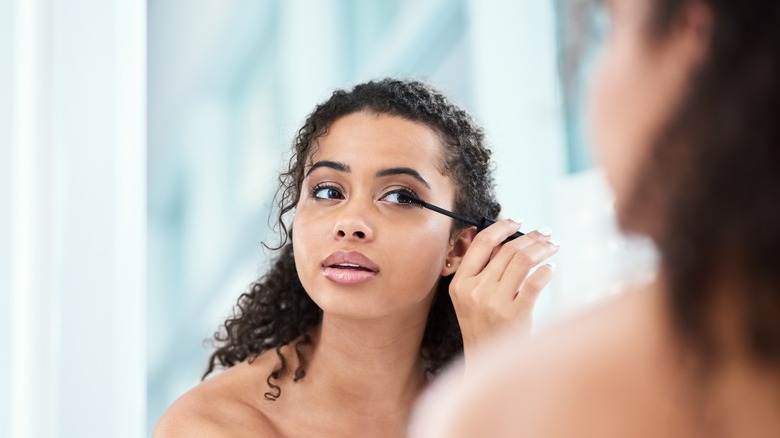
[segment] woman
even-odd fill
[[[477,235],[475,228],[411,203],[416,198],[470,218],[497,218],[500,208],[493,194],[490,154],[483,142],[483,133],[467,114],[439,93],[418,82],[387,80],[359,85],[350,91],[338,91],[313,111],[297,135],[289,168],[281,177],[279,224],[286,233],[283,217],[294,212],[293,222],[271,270],[238,299],[237,314],[225,322],[224,331],[216,336],[221,345],[212,357],[207,375],[218,366],[228,368],[186,393],[170,407],[156,427],[155,436],[339,436],[404,436],[410,408],[431,377],[462,352],[507,324],[527,326],[535,297],[551,278],[552,266],[544,265],[529,273],[558,249],[548,236],[536,231],[502,245],[503,240],[517,231],[520,225],[509,220],[500,220]]]
[[[614,192],[619,220],[624,230],[649,236],[657,245],[661,258],[657,280],[547,332],[518,349],[511,336],[492,346],[469,366],[470,374],[457,384],[456,377],[446,377],[419,411],[412,436],[428,437],[517,436],[548,437],[655,437],[664,436],[739,437],[780,436],[780,259],[776,254],[780,243],[780,26],[780,2],[765,0],[608,0],[612,26],[593,89],[592,129],[605,173]]]

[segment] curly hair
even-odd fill
[[[210,358],[204,378],[218,366],[229,367],[246,360],[251,361],[266,350],[275,349],[280,362],[266,380],[270,390],[264,394],[267,399],[274,400],[280,396],[281,388],[273,382],[288,372],[286,360],[281,351],[282,346],[293,343],[299,364],[293,375],[294,382],[305,376],[306,356],[300,348],[312,342],[308,332],[321,322],[322,312],[305,291],[297,275],[291,241],[293,231],[284,223],[288,215],[292,214],[301,194],[305,166],[316,148],[317,140],[328,133],[329,127],[339,118],[358,112],[367,112],[395,116],[426,125],[439,135],[442,144],[444,172],[457,184],[453,210],[465,216],[497,218],[501,208],[494,195],[493,165],[490,159],[491,153],[484,143],[484,133],[469,114],[429,85],[416,81],[386,79],[359,84],[349,91],[337,89],[326,102],[317,106],[297,133],[288,167],[279,177],[280,184],[276,198],[279,209],[275,224],[282,238],[278,247],[271,248],[280,251],[269,271],[240,296],[233,314],[213,337],[218,347]],[[463,351],[463,341],[448,289],[452,275],[439,280],[422,340],[421,355],[427,366],[427,371],[434,374]],[[468,225],[456,222],[450,233],[454,233]]]
[[[725,299],[738,316],[741,341],[753,359],[774,367],[780,366],[780,223],[780,64],[780,2],[755,0],[700,0],[711,9],[714,23],[707,56],[692,78],[681,103],[656,139],[649,159],[641,171],[623,220],[629,227],[645,227],[659,248],[663,272],[668,283],[671,315],[684,340],[711,362],[716,363],[722,354],[712,313],[717,301],[725,297],[716,294],[715,276],[723,274],[740,283],[739,290],[726,291]],[[674,26],[688,0],[656,0],[646,29],[651,41],[661,41]],[[657,227],[642,223],[644,217],[657,217],[659,211],[662,221]]]

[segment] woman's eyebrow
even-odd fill
[[[333,169],[342,172],[346,173],[350,173],[351,171],[350,167],[346,164],[339,162],[332,161],[326,160],[322,160],[315,163],[306,171],[305,176],[306,178],[313,171],[318,168],[324,167]]]
[[[408,167],[395,167],[380,170],[376,174],[377,177],[383,177],[399,175],[408,175],[414,178],[430,189],[431,187],[429,183],[422,177],[418,171]],[[346,173],[351,173],[351,168],[345,163],[327,160],[323,160],[315,163],[306,171],[305,175],[307,178],[309,174],[315,170],[323,167],[332,169]]]
[[[395,168],[389,168],[381,170],[375,175],[378,177],[382,177],[400,175],[407,175],[411,176],[430,189],[431,187],[429,183],[415,170],[411,168],[405,167],[397,167]]]

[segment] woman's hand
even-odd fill
[[[519,325],[521,330],[530,331],[533,307],[540,292],[552,279],[554,268],[551,264],[539,265],[559,250],[557,242],[551,241],[549,228],[534,231],[502,245],[503,241],[519,229],[520,225],[512,220],[501,220],[481,231],[474,238],[452,280],[449,290],[463,335],[464,349],[467,353],[477,343],[491,336],[500,329],[509,325]]]

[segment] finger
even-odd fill
[[[518,254],[538,242],[532,236],[528,235],[524,235],[510,242],[495,247],[491,256],[481,274],[487,281],[499,282],[501,278],[509,265]]]
[[[520,224],[510,220],[501,220],[493,224],[477,234],[474,238],[461,263],[455,275],[462,276],[473,277],[480,273],[486,265],[493,250],[498,245],[509,236],[519,230]]]
[[[555,272],[555,264],[549,263],[539,267],[534,273],[530,275],[518,292],[512,304],[518,312],[523,308],[533,308],[542,290],[549,284],[553,277]]]
[[[509,242],[504,243],[504,241],[500,242],[497,246],[494,247],[488,260],[488,262],[492,261],[498,254],[501,249],[508,246],[517,250],[524,248],[533,244],[536,237],[543,237],[538,232],[534,231],[535,232],[528,233],[513,240]],[[513,253],[516,251],[510,251]]]
[[[550,226],[546,226],[536,230],[535,230],[509,242],[500,244],[496,247],[494,249],[489,260],[493,260],[497,255],[501,249],[505,248],[510,254],[508,255],[509,259],[518,250],[523,249],[533,244],[535,241],[539,242],[549,240],[552,233]]]
[[[513,243],[518,241],[526,243],[520,245],[520,248],[529,246],[534,243],[532,240],[541,241],[549,240],[552,234],[552,230],[549,226],[545,226],[536,230],[529,232],[522,236],[507,243]],[[502,247],[507,245],[505,244],[500,246]]]
[[[529,275],[532,269],[557,252],[559,247],[549,241],[543,242],[539,242],[515,254],[503,274],[499,281],[498,292],[503,300],[510,301],[515,298],[517,291],[530,279]]]
[[[505,244],[498,247],[494,251],[495,255],[490,260],[487,265],[483,270],[483,274],[487,279],[495,281],[500,281],[509,264],[515,258],[517,253],[525,250],[533,245],[541,243],[545,243],[550,240],[550,236],[542,233],[537,230],[529,233]],[[533,263],[532,267],[542,261],[543,259]]]

